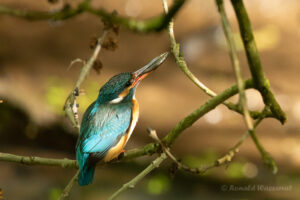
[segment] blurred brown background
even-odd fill
[[[244,0],[252,23],[264,70],[271,83],[272,89],[288,117],[287,123],[283,126],[273,119],[266,119],[257,129],[258,136],[265,147],[274,157],[279,167],[279,174],[273,175],[263,166],[259,153],[250,139],[246,141],[232,163],[227,167],[213,169],[203,176],[195,176],[179,171],[173,180],[168,174],[171,163],[166,161],[160,169],[153,172],[137,185],[135,189],[122,194],[119,199],[221,199],[299,199],[300,179],[300,136],[300,95],[299,82],[300,2],[296,0]],[[32,22],[12,17],[0,15],[0,96],[4,101],[0,106],[0,151],[22,155],[31,155],[58,158],[75,158],[74,149],[76,141],[76,133],[65,118],[62,109],[64,101],[74,85],[80,71],[80,65],[76,64],[69,71],[67,68],[71,61],[77,58],[87,59],[93,53],[89,48],[90,39],[101,34],[102,24],[98,17],[86,13],[71,19],[56,22],[48,21]],[[210,88],[219,92],[235,83],[231,65],[217,10],[213,0],[189,0],[175,18],[175,34],[191,70],[198,78]],[[137,91],[137,98],[140,104],[140,119],[133,136],[127,145],[127,149],[143,146],[151,141],[146,132],[146,126],[152,126],[162,138],[180,120],[202,104],[209,98],[188,80],[176,65],[171,55],[166,62],[154,73],[141,83]],[[180,136],[171,151],[185,162],[195,166],[212,162],[234,145],[246,130],[241,116],[228,110],[224,106],[220,106],[206,115]],[[99,88],[113,75],[125,71],[134,71],[161,53],[169,49],[169,39],[166,31],[159,33],[141,34],[133,33],[121,28],[120,33],[117,37],[119,47],[113,52],[104,50],[99,53],[104,67],[99,75],[93,70],[82,86],[86,92],[86,96],[80,96],[80,117],[86,108],[97,96]],[[5,199],[21,199],[25,200],[46,199],[56,199],[75,171],[56,167],[25,166],[15,163],[1,162],[0,167],[0,185]],[[70,199],[102,199],[107,197],[142,170],[155,157],[147,157],[98,168],[94,183],[87,187],[75,186],[72,190]],[[102,7],[110,11],[116,9],[120,15],[144,19],[163,12],[161,0],[103,0],[93,2],[94,7]],[[74,5],[81,1],[59,0],[56,4],[35,0],[0,0],[0,4],[15,8],[49,11],[60,9],[65,2]],[[228,15],[234,30],[244,75],[250,77],[234,13],[229,1],[225,1]],[[277,186],[288,187],[288,190],[279,189],[272,191],[266,189],[250,191],[222,191],[231,185],[240,186]],[[247,94],[250,109],[261,109],[263,105],[258,92],[248,89]]]

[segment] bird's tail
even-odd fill
[[[80,186],[88,185],[89,184],[93,181],[95,169],[95,166],[88,166],[86,163],[81,170],[80,168],[80,170],[78,178],[78,182]]]
[[[89,155],[90,154],[81,152],[79,148],[78,147],[76,154],[76,158],[79,166],[79,170],[78,181],[79,185],[82,186],[90,184],[93,180],[95,169],[95,164],[90,163],[89,160]]]

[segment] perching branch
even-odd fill
[[[130,189],[134,188],[136,184],[140,181],[148,174],[153,170],[156,168],[158,168],[163,161],[167,158],[167,155],[164,153],[162,153],[159,157],[155,159],[152,163],[139,174],[134,178],[130,181],[125,184],[111,196],[110,195],[109,200],[113,200],[114,199],[123,192],[129,189]]]
[[[119,25],[130,30],[138,32],[143,32],[160,31],[166,27],[171,19],[181,8],[185,2],[185,0],[174,0],[169,13],[167,15],[161,14],[157,16],[144,20],[139,20],[120,16],[113,13],[109,13],[103,9],[98,9],[92,8],[90,4],[90,0],[85,0],[76,6],[78,7],[73,8],[66,6],[62,9],[58,11],[54,12],[44,12],[23,10],[10,8],[0,5],[0,14],[3,14],[17,17],[25,19],[32,21],[47,20],[65,20],[86,12],[93,14],[99,17],[103,20],[115,25]]]
[[[255,88],[259,90],[262,96],[264,102],[266,106],[270,107],[271,110],[275,117],[283,124],[286,120],[286,116],[279,105],[270,89],[270,84],[268,80],[265,76],[262,68],[258,52],[254,38],[250,21],[242,0],[231,0],[231,2],[235,11],[238,21],[241,35],[245,49],[247,57],[248,62],[252,76],[254,82]]]
[[[0,153],[0,161],[10,162],[14,162],[27,165],[41,165],[54,166],[58,166],[64,168],[78,168],[76,160],[66,159],[68,158],[60,159],[46,158],[30,156],[20,156],[12,154],[6,153]]]

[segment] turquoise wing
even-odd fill
[[[78,162],[80,171],[78,178],[79,185],[86,185],[92,182],[94,176],[95,168],[95,162],[90,162],[90,153],[95,158],[100,160],[105,156],[109,149],[117,144],[122,136],[126,134],[127,131],[130,126],[132,113],[132,102],[117,104],[104,104],[98,105],[94,102],[89,106],[84,115],[82,121],[80,130],[80,134],[77,142],[76,149],[76,158]]]
[[[98,105],[94,103],[89,107],[84,115],[81,126],[80,132],[79,143],[78,143],[81,153],[96,153],[97,157],[102,158],[106,154],[109,149],[117,144],[123,135],[125,135],[129,127],[131,122],[132,108],[132,103],[112,104],[106,104]]]

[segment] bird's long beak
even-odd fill
[[[149,74],[156,69],[164,62],[168,55],[168,52],[166,52],[164,53],[150,61],[149,63],[133,73],[133,74],[135,77],[135,79],[133,85],[134,86],[140,81],[146,77]]]

